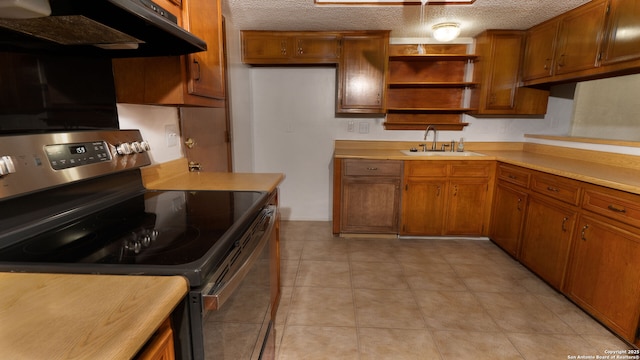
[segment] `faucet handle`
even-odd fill
[[[418,144],[418,146],[422,147],[422,152],[426,152],[426,148],[427,144],[423,144],[425,143],[421,144]]]
[[[446,151],[446,147],[448,147],[451,145],[449,144],[443,143],[441,146],[441,151]]]

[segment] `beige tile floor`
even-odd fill
[[[331,235],[331,222],[284,221],[281,230],[282,297],[276,321],[276,337],[279,360],[299,359],[440,359],[444,360],[487,359],[567,359],[571,357],[603,355],[605,350],[629,349],[627,345],[487,240],[339,238]]]

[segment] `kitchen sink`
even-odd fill
[[[469,151],[460,152],[440,151],[425,151],[427,152],[419,151],[415,152],[408,150],[400,150],[405,155],[412,156],[427,157],[431,156],[446,157],[463,157],[482,156],[486,155]]]

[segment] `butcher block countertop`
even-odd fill
[[[0,358],[7,359],[51,360],[56,359],[130,359],[138,352],[186,294],[188,286],[186,279],[178,276],[168,277],[17,273],[0,273]]]
[[[242,191],[260,191],[273,192],[285,178],[284,174],[280,173],[239,173],[217,172],[187,172],[188,166],[185,158],[165,163],[149,166],[142,169],[142,174],[145,187],[149,189],[162,190],[219,190]]]
[[[354,158],[369,159],[407,160],[426,161],[461,160],[475,161],[484,160],[495,160],[594,184],[634,193],[640,195],[640,156],[636,156],[529,143],[469,143],[465,144],[465,150],[483,154],[483,156],[429,156],[405,155],[401,151],[417,146],[418,142],[368,141],[344,141],[338,140],[335,144],[334,157],[344,159]]]

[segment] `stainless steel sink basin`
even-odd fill
[[[486,155],[474,152],[467,151],[461,152],[439,151],[425,151],[427,152],[420,151],[414,152],[407,150],[400,150],[405,155],[411,156],[426,157],[432,156],[445,157],[463,157],[482,156]]]

